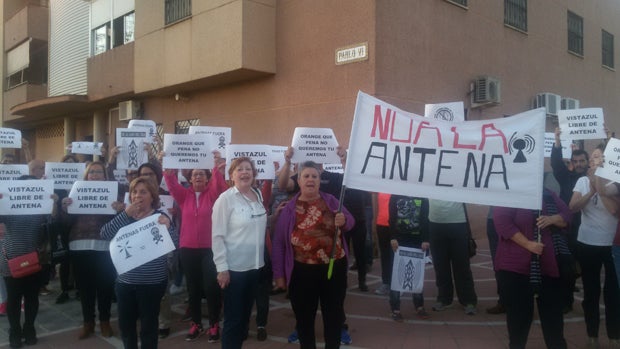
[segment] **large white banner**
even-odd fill
[[[73,200],[72,204],[67,207],[68,214],[114,214],[118,213],[112,207],[112,203],[118,200],[118,183],[111,181],[75,181],[68,196]]]
[[[559,126],[562,131],[562,138],[573,140],[598,139],[603,139],[607,138],[604,126],[604,117],[602,108],[583,108],[581,109],[576,109],[562,110],[558,111],[558,120]]]
[[[214,148],[210,150],[215,150],[219,151],[223,154],[225,154],[226,148],[231,142],[231,135],[232,131],[230,127],[223,127],[201,126],[190,126],[188,133],[191,134],[197,134],[204,135],[209,138],[211,146]]]
[[[117,163],[117,169],[126,169],[137,170],[141,164],[148,162],[148,153],[145,147],[145,143],[150,143],[150,139],[148,137],[148,130],[139,128],[133,129],[116,128],[116,140],[119,153],[116,159]]]
[[[604,151],[604,162],[603,167],[598,167],[596,170],[595,175],[608,179],[615,182],[620,182],[620,140],[615,138],[610,138],[608,142]]]
[[[273,161],[273,155],[272,146],[268,145],[244,144],[231,144],[227,146],[226,159],[227,163],[226,168],[225,178],[228,179],[228,170],[232,161],[233,160],[240,157],[248,157],[253,161],[257,171],[256,179],[262,179],[273,180],[275,177],[275,167]]]
[[[121,228],[111,241],[109,247],[112,260],[118,274],[122,274],[170,252],[176,249],[165,225],[158,224],[159,214],[155,214]]]
[[[397,250],[394,254],[394,260],[393,265],[391,287],[389,288],[393,291],[417,293],[422,293],[424,284],[425,264],[426,260],[425,253],[421,249],[399,246]]]
[[[0,181],[16,180],[23,175],[28,175],[29,173],[28,165],[22,164],[0,164]]]
[[[364,190],[478,204],[535,209],[541,208],[544,161],[544,134],[545,112],[542,108],[499,119],[471,121],[455,123],[421,117],[401,110],[369,95],[359,92],[357,101],[344,177],[344,183],[347,187]]]
[[[19,130],[8,128],[0,128],[0,148],[18,148],[18,149],[22,147],[22,140],[21,131]]]
[[[54,188],[57,189],[70,190],[72,187],[74,182],[83,178],[85,169],[85,163],[75,163],[53,162],[45,162],[45,177],[48,179],[54,180]]]
[[[0,215],[23,215],[46,214],[51,214],[53,209],[54,202],[51,197],[53,193],[53,180],[18,180],[14,181],[0,181],[0,192],[3,196],[0,200]]]
[[[163,169],[211,169],[214,165],[214,161],[209,137],[201,135],[177,134],[164,134],[164,146]]]
[[[318,128],[296,127],[294,133],[292,141],[292,146],[294,149],[292,160],[293,163],[299,163],[305,161],[313,161],[320,164],[327,163],[338,163],[340,159],[337,154],[337,149],[338,143],[332,129],[328,128]]]

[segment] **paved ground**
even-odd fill
[[[387,297],[375,295],[372,291],[380,284],[380,273],[378,261],[373,267],[368,281],[372,292],[364,293],[358,291],[354,272],[349,272],[350,287],[345,306],[353,343],[343,348],[414,348],[418,349],[435,348],[445,349],[456,348],[494,349],[507,347],[507,334],[504,315],[487,315],[484,310],[496,303],[495,286],[489,254],[485,239],[479,239],[479,254],[471,260],[479,298],[478,315],[466,316],[459,305],[440,313],[430,311],[435,297],[434,274],[430,264],[427,269],[425,292],[427,307],[431,314],[430,320],[418,320],[414,315],[413,305],[409,297],[403,298],[402,311],[405,321],[399,324],[390,319]],[[74,300],[61,306],[53,304],[58,293],[50,295],[41,297],[41,307],[37,320],[39,344],[32,348],[123,348],[118,336],[106,339],[100,336],[98,328],[95,336],[78,342],[77,337],[81,322],[80,303]],[[255,327],[251,326],[250,338],[244,344],[244,348],[298,348],[297,344],[288,344],[286,339],[294,325],[294,318],[288,302],[281,294],[271,299],[267,342],[258,342],[255,338]],[[565,333],[570,348],[585,348],[586,337],[581,308],[578,304],[582,297],[582,293],[576,293],[576,310],[566,315]],[[192,343],[183,341],[189,324],[177,321],[173,325],[171,337],[159,342],[161,348],[219,348],[221,344],[209,344],[205,335]],[[528,348],[544,348],[540,326],[535,323],[530,333]],[[8,322],[0,317],[0,348],[8,348]],[[184,295],[175,296],[174,311],[180,319],[185,307],[183,301]],[[603,324],[600,336],[603,349],[607,343]],[[116,312],[113,305],[113,327],[117,333]],[[317,317],[319,341],[322,337],[321,322]],[[53,281],[50,288],[58,290],[57,281]]]

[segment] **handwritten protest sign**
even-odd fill
[[[23,175],[29,175],[29,170],[28,165],[22,164],[0,164],[0,181],[16,180]]]
[[[226,149],[226,146],[231,143],[231,128],[227,127],[198,126],[190,126],[188,133],[191,134],[197,134],[204,135],[209,138],[209,142],[214,148],[210,150],[217,150],[224,154]]]
[[[67,207],[69,214],[114,214],[118,213],[112,207],[112,203],[118,200],[118,183],[110,181],[76,181],[73,186],[68,196],[73,200],[72,204]]]
[[[72,142],[71,147],[71,152],[74,154],[81,154],[98,155],[102,155],[101,150],[103,143],[101,142]]]
[[[0,128],[0,148],[22,148],[22,140],[21,131],[15,129],[7,128]]]
[[[53,162],[45,162],[45,178],[54,180],[54,189],[70,190],[72,187],[74,182],[83,178],[84,177],[85,165],[84,163],[75,163]]]
[[[109,247],[112,260],[118,274],[123,274],[168,253],[174,250],[175,246],[165,225],[158,224],[159,214],[154,214],[124,227],[120,229],[111,241]]]
[[[117,147],[119,147],[119,153],[117,157],[117,169],[138,169],[140,165],[148,161],[148,153],[145,147],[145,143],[150,143],[148,136],[148,131],[141,129],[117,128],[116,131],[116,137]]]
[[[414,248],[399,246],[397,250],[394,254],[394,258],[392,274],[391,290],[394,291],[416,293],[422,293],[423,289],[425,269],[425,263],[426,259],[424,251]]]
[[[602,108],[585,108],[581,109],[558,110],[558,118],[559,126],[562,131],[562,137],[571,140],[600,139],[605,139],[607,136],[604,127],[604,117]]]
[[[603,167],[598,167],[596,170],[595,175],[604,178],[611,180],[611,181],[620,183],[620,140],[615,138],[610,138],[608,142],[604,151],[604,162]]]
[[[153,120],[149,120],[131,119],[128,124],[128,128],[133,129],[141,129],[146,130],[147,134],[147,138],[149,143],[155,143],[157,140],[157,131],[156,124]]]
[[[525,112],[508,118],[455,123],[421,117],[401,110],[366,94],[359,92],[351,134],[343,185],[356,189],[479,204],[536,209],[541,207],[544,155],[544,134],[545,112],[542,108]]]
[[[0,215],[23,215],[46,214],[51,214],[53,209],[54,201],[51,197],[53,193],[53,180],[18,180],[14,181],[0,181],[0,192],[3,196],[0,200]]]
[[[424,117],[430,118],[453,122],[460,122],[465,120],[464,113],[464,106],[463,102],[449,102],[451,103],[431,104],[425,104],[425,112]]]
[[[227,146],[226,160],[227,162],[227,168],[229,168],[232,161],[233,160],[240,157],[248,157],[253,160],[257,171],[257,175],[256,179],[268,179],[273,180],[275,177],[275,169],[272,157],[272,147],[268,145],[240,144],[231,144]],[[226,171],[226,177],[228,180],[228,171]]]
[[[192,169],[196,168],[209,169],[213,168],[214,162],[211,145],[208,138],[202,135],[176,134],[164,134],[164,149],[165,155],[163,158],[163,168],[168,169]]]
[[[294,133],[292,143],[294,149],[294,153],[292,159],[293,164],[305,161],[313,161],[317,163],[336,163],[340,161],[336,148],[338,144],[332,129],[328,128],[316,128],[296,127]]]
[[[544,149],[544,156],[548,159],[551,155],[551,151],[555,144],[555,134],[552,132],[545,132]],[[572,141],[564,139],[560,139],[562,150],[562,159],[571,159],[572,151],[571,147]]]

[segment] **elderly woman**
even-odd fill
[[[137,325],[138,319],[140,322],[140,340],[142,348],[157,348],[158,336],[158,318],[160,307],[160,301],[164,294],[167,283],[167,255],[162,255],[118,276],[116,286],[117,303],[121,336],[125,349],[138,347]],[[130,182],[130,204],[119,214],[101,228],[101,237],[107,240],[112,240],[119,230],[124,227],[152,215],[159,215],[158,223],[166,226],[175,245],[178,238],[176,230],[169,217],[163,212],[159,210],[160,204],[157,187],[148,178],[140,177]]]
[[[189,307],[192,323],[185,340],[191,342],[205,333],[202,324],[201,301],[203,294],[205,294],[207,301],[210,328],[208,330],[208,342],[217,342],[220,337],[219,324],[221,308],[221,290],[217,281],[217,272],[213,261],[212,242],[212,212],[213,204],[222,192],[226,191],[228,187],[220,170],[226,163],[220,161],[219,153],[214,153],[216,165],[212,172],[205,169],[192,169],[189,175],[190,187],[186,188],[179,184],[175,170],[166,170],[164,176],[168,189],[181,210],[180,249],[180,257],[181,265],[186,277],[189,300]]]
[[[344,322],[344,311],[343,306],[347,282],[347,247],[342,235],[356,224],[350,213],[342,206],[342,212],[338,212],[339,202],[335,197],[319,191],[320,181],[320,173],[319,166],[313,162],[306,162],[300,165],[298,181],[300,192],[291,199],[280,214],[275,231],[272,260],[274,278],[278,287],[284,289],[288,286],[291,303],[296,319],[300,344],[301,348],[314,348],[316,344],[314,326],[317,307],[320,301],[323,320],[326,348],[336,348],[340,346],[341,329]],[[327,277],[329,262],[332,255],[335,259],[332,278]]]
[[[49,215],[40,214],[36,215],[22,215],[0,216],[0,223],[5,225],[6,229],[0,255],[0,273],[4,279],[7,292],[6,309],[9,325],[9,343],[11,348],[22,348],[22,338],[27,345],[33,345],[38,342],[34,323],[38,312],[39,304],[38,292],[43,280],[43,272],[41,271],[19,278],[12,276],[8,265],[8,260],[37,251],[41,236],[41,225],[49,219]],[[23,300],[25,320],[22,327],[20,306]],[[18,178],[21,180],[38,179],[32,176],[25,175]],[[52,215],[56,215],[56,201],[54,207]],[[5,200],[10,198],[4,198],[0,193],[0,199]],[[51,197],[57,200],[56,194]]]
[[[558,296],[565,284],[561,279],[554,251],[553,234],[566,234],[571,217],[571,213],[562,200],[546,188],[543,193],[543,207],[542,214],[528,209],[494,207],[493,216],[494,224],[499,237],[495,262],[500,295],[506,311],[509,340],[509,347],[513,349],[526,347],[530,327],[533,319],[534,301],[536,301],[545,343],[548,348],[567,348],[563,333],[563,298]],[[537,280],[538,268],[531,265],[539,266],[540,280]],[[531,275],[536,282],[531,284]]]
[[[249,324],[249,320],[258,286],[259,268],[264,267],[264,254],[267,213],[263,205],[261,193],[253,187],[256,174],[256,170],[252,161],[246,156],[233,160],[229,170],[229,174],[234,186],[220,195],[213,207],[213,230],[212,241],[214,260],[218,273],[217,277],[219,285],[224,291],[224,329],[222,335],[222,348],[241,348]]]
[[[103,337],[111,337],[113,333],[110,323],[111,309],[116,273],[109,252],[109,243],[100,236],[101,227],[115,216],[107,214],[67,214],[68,208],[74,201],[67,197],[62,200],[62,214],[63,220],[69,227],[69,246],[82,308],[83,326],[77,338],[84,339],[94,334],[95,324],[95,303],[99,314],[100,329]],[[85,168],[84,181],[106,181],[107,177],[104,164],[100,162],[92,162]],[[117,201],[112,206],[117,212],[123,209],[123,204]]]
[[[590,159],[590,167],[586,176],[579,178],[575,186],[569,206],[573,212],[581,211],[581,224],[578,231],[577,240],[577,257],[581,267],[584,295],[582,303],[588,338],[588,346],[593,347],[598,347],[598,341],[600,317],[601,270],[604,266],[604,273],[605,277],[603,289],[605,309],[605,319],[606,331],[612,347],[616,348],[620,347],[620,293],[612,253],[612,247],[618,221],[617,215],[618,211],[616,202],[602,193],[598,192],[594,173],[597,167],[601,165],[604,147],[600,146],[592,152]]]

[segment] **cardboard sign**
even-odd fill
[[[233,160],[240,157],[249,157],[254,163],[257,170],[257,174],[256,179],[264,179],[273,180],[275,177],[275,169],[272,157],[272,147],[269,145],[241,144],[231,144],[227,147],[226,160],[227,164],[225,173],[228,180],[228,170],[232,161]]]
[[[545,132],[544,156],[548,159],[551,155],[551,151],[555,143],[555,134],[552,132]],[[571,159],[572,153],[572,149],[571,147],[572,141],[560,138],[560,141],[562,149],[562,159]]]
[[[148,131],[141,129],[117,128],[116,131],[116,136],[117,146],[119,149],[119,153],[117,157],[117,169],[128,169],[137,170],[141,164],[148,162],[148,153],[145,147],[145,143],[150,143],[148,136]]]
[[[208,137],[201,135],[177,134],[164,134],[164,149],[165,155],[163,158],[163,169],[194,169],[198,168],[205,169],[210,169],[214,167],[214,162],[211,145]]]
[[[22,148],[22,138],[21,131],[19,130],[8,128],[0,128],[0,148],[15,148],[19,149]]]
[[[74,154],[79,154],[98,155],[102,155],[101,150],[103,143],[101,142],[72,142],[71,147],[71,152]]]
[[[189,134],[195,134],[204,135],[209,138],[209,142],[214,148],[210,150],[216,150],[220,151],[223,155],[226,151],[226,146],[230,144],[232,139],[231,132],[232,134],[231,128],[227,127],[198,126],[189,126]]]
[[[121,228],[111,241],[109,247],[112,260],[118,274],[123,274],[153,260],[174,250],[175,246],[165,225],[158,224],[159,214],[155,214]]]
[[[291,160],[294,164],[306,161],[313,161],[320,164],[329,163],[338,163],[340,159],[337,154],[337,149],[338,143],[332,129],[328,128],[316,128],[296,127],[294,133],[292,143],[294,149],[294,153]]]
[[[414,248],[399,246],[397,250],[394,254],[394,260],[392,268],[392,275],[391,290],[394,291],[416,293],[422,293],[424,284],[425,264],[426,259],[424,251]]]
[[[73,200],[72,204],[67,207],[68,214],[114,214],[118,213],[112,207],[112,203],[118,200],[118,186],[117,182],[107,181],[76,181],[73,186],[68,196]]]
[[[54,189],[70,190],[72,187],[74,182],[83,178],[85,170],[85,163],[74,163],[52,162],[45,162],[45,178],[54,180]]]
[[[599,139],[603,139],[607,138],[604,127],[604,117],[602,108],[585,108],[583,109],[576,109],[562,110],[558,111],[558,118],[559,126],[562,132],[562,137],[571,140]]]
[[[53,193],[53,180],[17,180],[15,181],[4,181],[0,182],[0,192],[3,196],[0,200],[0,215],[24,215],[47,214],[51,214],[54,206],[54,201],[51,197]]]
[[[463,102],[449,102],[451,103],[431,104],[425,104],[425,112],[424,117],[442,120],[452,122],[460,122],[465,121],[464,110],[464,106]]]
[[[29,175],[29,170],[28,165],[22,164],[0,164],[0,181],[16,180],[23,175]]]

